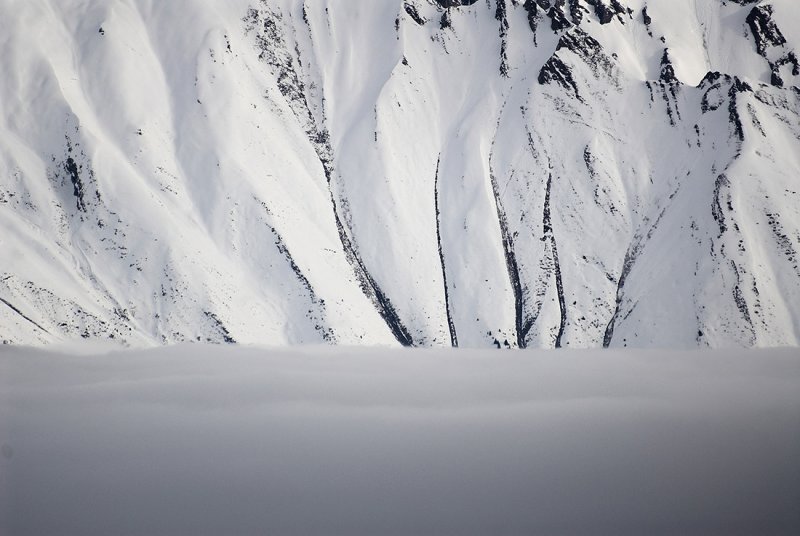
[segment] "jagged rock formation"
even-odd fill
[[[37,344],[76,338],[108,338],[135,345],[198,341],[281,344],[316,343],[522,347],[796,345],[800,336],[800,68],[797,57],[800,17],[791,0],[688,0],[680,3],[631,0],[392,0],[306,2],[301,0],[151,1],[35,0],[1,5],[3,78],[0,87],[0,340],[11,343]]]
[[[791,77],[797,77],[800,73],[800,66],[795,51],[786,47],[787,42],[776,22],[773,18],[773,9],[770,4],[755,6],[748,15],[746,20],[754,37],[757,51],[769,64],[771,72],[771,83],[776,86],[782,87],[784,83],[781,73],[781,67],[791,68]]]

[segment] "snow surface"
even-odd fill
[[[573,0],[561,7],[572,27],[554,30],[550,15],[531,1],[487,0],[445,10],[434,0],[0,0],[0,340],[16,344],[41,344],[86,338],[143,346],[198,340],[265,344],[318,343],[484,347],[627,346],[676,348],[797,345],[800,341],[800,78],[785,61],[796,55],[800,24],[796,0],[631,0],[605,25],[587,0]],[[760,55],[747,15],[768,5],[785,42],[772,39]],[[783,86],[771,83],[774,64]]]
[[[628,350],[501,353],[475,350],[265,349],[185,345],[165,349],[89,355],[0,347],[0,532],[4,535],[306,535],[467,535],[471,534],[546,535],[729,535],[798,534],[800,527],[800,362],[795,350],[665,352]]]

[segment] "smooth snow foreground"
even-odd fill
[[[799,534],[800,530],[800,363],[796,350],[689,352],[622,352],[499,353],[477,351],[330,349],[262,350],[193,346],[82,357],[15,348],[0,349],[0,535],[76,535],[485,534]]]

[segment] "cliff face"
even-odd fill
[[[522,347],[662,346],[667,347],[797,345],[800,326],[800,74],[796,52],[800,37],[800,15],[791,1],[495,0],[233,0],[228,2],[100,0],[8,0],[1,2],[0,163],[0,339],[13,343],[37,344],[76,338],[110,338],[140,346],[191,340],[274,344],[309,343],[439,345]]]

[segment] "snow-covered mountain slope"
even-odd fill
[[[800,337],[800,73],[800,13],[793,0],[82,0],[0,0],[0,340],[32,345],[75,338],[113,338],[135,346],[190,340],[279,344],[292,343],[393,344],[532,347],[797,345]]]

